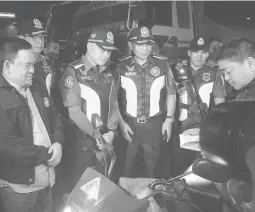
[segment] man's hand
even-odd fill
[[[130,127],[127,123],[123,121],[120,125],[121,130],[124,137],[128,142],[132,142],[132,137],[131,139],[130,134],[133,135],[134,133]]]
[[[103,134],[103,137],[107,143],[112,145],[112,144],[114,137],[114,133],[112,131],[108,131],[110,132]]]
[[[148,196],[152,195],[153,191],[151,190],[149,186],[147,186],[141,189],[138,189],[134,191],[134,195],[139,199],[143,199],[148,197]]]
[[[189,129],[183,132],[182,134],[185,135],[195,136],[199,135],[200,131],[200,128],[192,128],[194,129]]]
[[[62,145],[59,143],[55,143],[51,145],[49,149],[48,153],[53,153],[51,158],[52,159],[48,160],[47,165],[55,167],[57,165],[58,165],[61,160],[62,156]]]
[[[162,135],[164,135],[166,131],[167,135],[166,143],[167,142],[170,140],[172,131],[172,127],[173,119],[169,119],[167,118],[164,122],[162,126]]]

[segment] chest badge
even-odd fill
[[[157,67],[153,67],[150,71],[151,75],[152,75],[156,77],[160,75],[160,69]]]
[[[72,75],[67,75],[69,76],[66,76],[64,80],[64,84],[66,88],[71,89],[73,86],[73,79]]]
[[[44,97],[44,105],[45,107],[49,107],[50,103],[49,104],[49,99],[46,97]]]
[[[210,77],[210,73],[203,73],[203,80],[207,82],[211,79]]]
[[[129,72],[133,72],[134,70],[135,65],[134,65],[131,67],[127,66],[128,73]]]

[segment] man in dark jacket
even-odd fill
[[[19,38],[8,38],[0,43],[0,65],[2,72],[0,75],[0,174],[0,180],[2,207],[1,211],[10,212],[28,212],[33,211],[48,212],[52,212],[52,200],[51,189],[55,182],[55,174],[54,167],[58,165],[62,156],[62,142],[64,141],[62,125],[59,119],[59,115],[52,106],[52,101],[49,96],[47,91],[43,88],[41,84],[32,81],[34,70],[34,58],[31,46],[28,42]]]

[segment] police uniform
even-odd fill
[[[80,106],[83,113],[86,114],[87,118],[91,121],[91,117],[93,113],[98,114],[102,119],[104,126],[101,133],[105,133],[109,131],[115,131],[117,127],[119,116],[115,83],[111,68],[108,66],[93,66],[87,59],[85,55],[84,60],[77,60],[69,64],[68,65],[62,76],[59,84],[64,106],[67,107]],[[87,167],[95,165],[96,161],[96,157],[94,151],[93,151],[96,146],[96,142],[94,138],[83,132],[75,125],[75,131],[72,139],[75,141],[75,155],[71,155],[74,157],[75,175],[75,183],[83,173]],[[115,49],[113,45],[113,36],[111,32],[102,31],[101,29],[92,32],[88,41],[95,43],[101,48],[110,51]],[[110,39],[110,44],[107,40]]]
[[[33,76],[34,80],[38,81],[41,85],[42,84],[47,91],[50,96],[51,94],[51,90],[55,75],[55,74],[52,70],[52,64],[50,60],[45,56],[40,54],[34,66],[35,71]]]
[[[181,128],[182,126],[181,132],[191,128],[195,128],[199,126],[203,121],[199,116],[200,112],[198,111],[191,110],[192,106],[198,101],[196,96],[196,92],[200,96],[200,100],[209,108],[210,104],[210,96],[212,92],[214,98],[225,98],[225,90],[222,77],[220,73],[215,69],[207,64],[195,71],[190,65],[184,65],[183,69],[187,70],[188,76],[187,76],[191,81],[195,88],[195,90],[185,84],[179,84],[178,88],[180,107],[180,114],[179,119],[181,122]],[[203,38],[193,40],[190,47],[190,51],[204,50],[207,51],[208,47],[207,43],[205,42]]]
[[[136,61],[134,55],[130,55],[120,59],[118,68],[116,72],[119,74],[118,81],[118,91],[119,107],[123,118],[135,133],[132,139],[132,142],[128,144],[125,169],[125,176],[132,176],[132,168],[133,168],[139,148],[140,146],[143,150],[145,164],[149,177],[155,177],[155,169],[158,164],[158,160],[160,155],[160,148],[162,137],[162,126],[166,113],[166,96],[168,95],[175,94],[176,90],[175,84],[173,81],[171,71],[166,57],[159,55],[150,55],[146,63],[140,66]],[[132,31],[129,39],[138,44],[149,43],[153,43],[151,32],[145,27],[140,27]]]
[[[47,91],[50,96],[51,85],[53,81],[54,77],[54,73],[52,71],[52,64],[48,58],[40,54],[34,66],[34,70],[33,79],[35,80],[43,86]],[[37,19],[35,19],[31,20],[23,21],[18,24],[19,34],[19,35],[32,37],[38,35],[43,35],[46,33],[42,23]]]
[[[200,103],[206,113],[206,115],[210,105],[210,95],[212,94],[213,98],[225,98],[225,91],[222,78],[220,73],[212,67],[206,64],[202,67],[197,70],[194,70],[187,61],[182,61],[182,70],[177,71],[181,75],[181,80],[176,76],[176,70],[171,65],[174,77],[177,84],[178,89],[177,94],[178,112],[177,117],[179,121],[179,133],[173,140],[172,157],[171,161],[174,163],[170,166],[173,167],[172,172],[173,175],[177,175],[183,173],[191,164],[197,157],[197,152],[182,148],[185,142],[193,142],[199,140],[199,134],[186,134],[187,130],[199,128],[203,122],[205,117],[202,117],[199,105]],[[192,41],[190,47],[190,51],[196,51],[201,50],[208,51],[208,46],[206,42],[203,38],[197,38]],[[199,101],[196,96],[196,92],[200,97]],[[196,148],[197,151],[198,149],[195,145],[192,149]],[[196,89],[193,89],[192,83]]]

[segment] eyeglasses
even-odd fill
[[[37,35],[33,36],[25,36],[31,38],[32,38],[34,42],[43,42],[45,39],[46,35]]]

